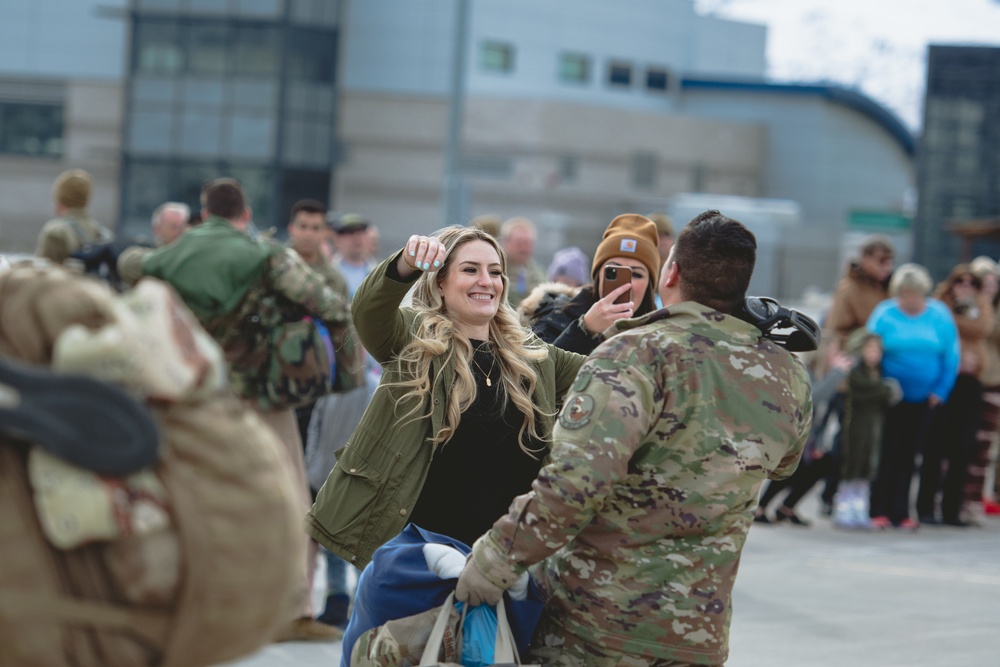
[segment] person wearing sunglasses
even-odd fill
[[[982,282],[968,264],[958,264],[938,287],[934,294],[951,310],[959,333],[961,354],[958,376],[948,401],[935,410],[923,451],[917,507],[918,517],[922,524],[964,527],[971,524],[962,516],[964,492],[968,466],[974,450],[982,407],[982,374],[987,359],[986,340],[991,331],[994,315],[990,299],[982,293]],[[940,518],[937,512],[940,499]]]

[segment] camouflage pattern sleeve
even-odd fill
[[[799,420],[795,420],[796,430],[796,438],[788,452],[781,460],[777,468],[767,476],[770,480],[776,480],[786,479],[794,473],[800,462],[803,451],[808,440],[812,425],[813,399],[812,391],[809,389],[798,393],[802,394]],[[792,363],[799,371],[798,376],[806,380],[800,380],[808,389],[808,372],[798,357],[788,354],[792,359]]]
[[[511,582],[530,565],[539,562],[559,549],[588,524],[620,480],[628,476],[630,461],[644,442],[656,413],[652,409],[654,389],[651,380],[635,365],[614,359],[590,357],[582,366],[561,410],[554,432],[550,463],[541,470],[532,486],[532,491],[515,499],[508,514],[497,522],[492,531],[478,541],[473,555],[484,574],[499,586],[507,579]]]
[[[276,246],[270,256],[268,278],[275,291],[291,301],[301,306],[308,312],[333,325],[346,326],[351,324],[350,301],[330,287],[323,277],[308,267],[294,251],[281,246]]]

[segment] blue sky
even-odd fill
[[[768,26],[768,75],[780,81],[831,82],[858,88],[891,109],[913,130],[920,126],[927,44],[970,44],[1000,46],[1000,2],[996,0],[778,0],[694,0],[699,12]]]

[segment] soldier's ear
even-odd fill
[[[665,287],[672,288],[677,287],[680,280],[680,276],[679,265],[675,262],[668,262],[664,268],[664,274],[661,281]]]

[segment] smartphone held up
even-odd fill
[[[632,271],[630,268],[616,265],[609,265],[604,267],[603,276],[603,288],[601,294],[602,298],[606,296],[611,292],[622,285],[631,284],[632,276]],[[619,304],[631,301],[631,289],[628,289],[614,299],[614,303]]]

